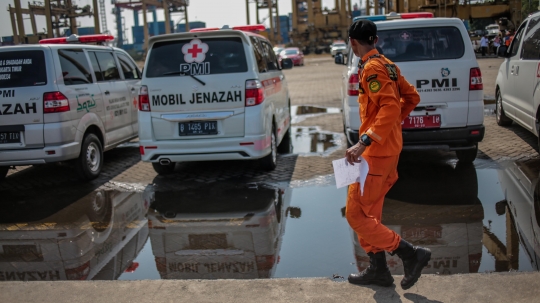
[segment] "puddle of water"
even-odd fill
[[[291,187],[289,183],[269,184],[231,180],[209,184],[193,182],[177,190],[172,181],[163,177],[140,192],[90,190],[81,186],[59,196],[54,188],[33,192],[1,191],[5,211],[0,214],[0,280],[58,280],[91,279],[98,280],[183,279],[317,277],[347,276],[368,266],[369,258],[359,245],[344,216],[346,189],[328,183],[306,182],[304,187]],[[540,191],[539,176],[540,160],[502,163],[499,167],[477,168],[424,157],[420,159],[402,160],[399,166],[400,179],[386,196],[382,222],[413,244],[429,247],[432,251],[432,259],[423,273],[444,274],[540,270]],[[404,274],[400,260],[395,256],[386,256],[392,274]]]
[[[326,107],[308,106],[291,106],[291,121],[294,125],[294,123],[298,123],[304,120],[309,117],[312,117],[324,114],[330,114],[341,113],[341,109],[339,108]]]
[[[325,156],[330,154],[341,147],[341,143],[344,138],[342,134],[321,131],[319,127],[303,127],[291,126],[291,136],[294,154],[311,155],[320,155]]]

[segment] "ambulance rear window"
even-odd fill
[[[44,52],[41,50],[29,50],[27,51],[8,51],[0,52],[0,88],[7,88],[22,87],[47,85],[47,79]]]
[[[411,28],[407,29],[381,30],[378,33],[379,39],[376,46],[380,53],[394,62],[417,61],[433,60],[454,59],[461,58],[464,53],[464,44],[461,32],[458,28],[449,26],[448,27]]]
[[[202,75],[238,73],[247,72],[248,69],[246,57],[244,51],[244,44],[240,38],[234,37],[220,38],[196,39],[186,40],[157,42],[152,47],[145,72],[147,77],[162,77],[188,75]]]

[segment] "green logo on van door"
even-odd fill
[[[83,110],[86,110],[86,112],[89,112],[89,109],[97,107],[96,106],[96,102],[93,97],[94,97],[94,93],[90,95],[91,100],[88,100],[84,102],[81,104],[79,101],[79,96],[86,96],[89,94],[85,94],[83,95],[77,95],[76,97],[78,105],[77,110],[77,112],[79,112]]]

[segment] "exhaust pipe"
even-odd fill
[[[169,165],[171,163],[170,159],[160,159],[159,162],[161,165]]]

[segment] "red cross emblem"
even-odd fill
[[[410,34],[406,33],[408,32],[404,32],[400,35],[403,40],[408,40],[410,38]]]
[[[199,63],[204,61],[209,48],[207,44],[198,39],[193,39],[182,47],[182,51],[184,55],[184,62],[189,63],[195,62]]]

